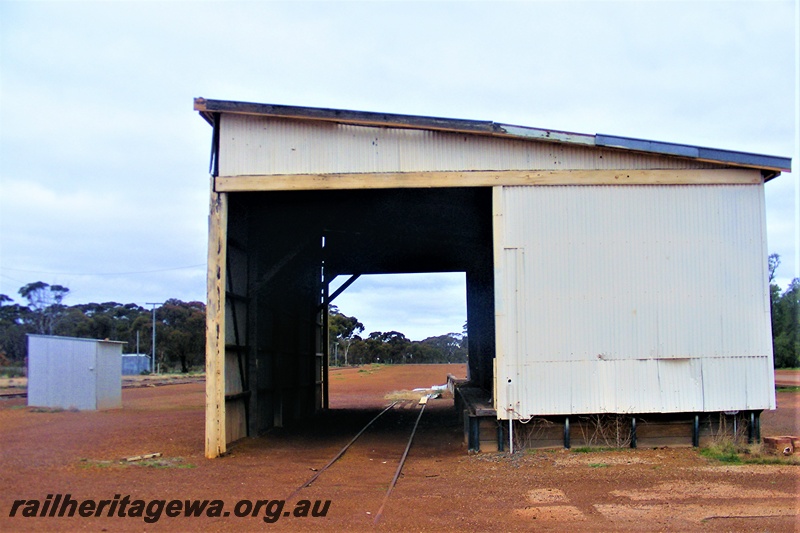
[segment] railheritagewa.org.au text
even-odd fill
[[[284,500],[256,499],[245,499],[237,501],[233,506],[227,506],[223,500],[217,499],[135,499],[129,495],[115,494],[112,499],[74,499],[71,494],[47,494],[46,499],[17,499],[13,501],[8,516],[14,518],[76,517],[89,518],[98,517],[140,519],[147,523],[155,523],[163,518],[224,517],[249,518],[260,518],[267,523],[273,523],[282,518],[322,518],[326,516],[331,506],[331,500],[300,500],[293,504],[289,504]]]

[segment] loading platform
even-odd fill
[[[507,438],[503,427],[498,421],[496,411],[492,404],[492,398],[490,392],[471,384],[468,380],[458,379],[449,374],[448,379],[448,388],[453,394],[455,409],[464,428],[464,443],[467,447],[469,452],[491,452],[504,451],[504,442]]]
[[[514,448],[534,448],[609,447],[649,448],[654,447],[707,446],[722,435],[751,443],[760,441],[760,410],[729,413],[672,413],[629,415],[604,414],[596,415],[545,416],[514,421]],[[508,445],[508,421],[499,420],[489,392],[463,379],[458,379],[450,375],[448,379],[448,388],[453,395],[455,408],[464,431],[464,443],[470,453],[506,451]]]

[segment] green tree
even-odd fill
[[[467,347],[466,338],[463,334],[452,333],[428,338],[422,341],[411,341],[403,334],[396,331],[388,332],[372,332],[365,340],[358,336],[354,336],[351,350],[351,359],[354,364],[384,363],[391,364],[416,364],[465,362],[467,357]]]
[[[84,338],[97,338],[92,334],[93,330],[92,318],[88,316],[77,306],[71,306],[63,311],[55,329],[55,335]]]
[[[63,309],[62,301],[69,292],[69,288],[59,285],[51,285],[41,281],[37,281],[26,285],[19,289],[19,294],[25,298],[28,302],[28,307],[32,314],[34,332],[41,334],[53,334],[54,325]]]
[[[772,306],[773,347],[775,367],[780,368],[800,367],[800,278],[795,278],[786,290]]]
[[[363,324],[359,322],[357,318],[344,315],[340,312],[336,306],[331,305],[329,309],[329,343],[332,353],[336,354],[335,361],[340,353],[343,358],[344,365],[348,365],[348,356],[350,348],[358,333],[361,333],[364,329]]]
[[[90,303],[67,306],[63,305],[63,300],[69,292],[68,288],[39,281],[24,286],[18,291],[28,302],[27,306],[14,303],[6,294],[0,296],[0,361],[23,362],[27,354],[26,333],[45,333],[74,337],[116,340],[126,342],[123,351],[127,353],[135,351],[137,346],[137,332],[141,334],[140,352],[147,353],[151,351],[152,320],[150,311],[132,303],[124,304],[116,302]],[[162,364],[168,367],[178,367],[185,372],[203,361],[205,350],[205,305],[200,302],[188,302],[172,299],[156,310],[157,329],[157,353]]]
[[[429,346],[434,349],[431,355],[435,360],[425,361],[432,363],[461,363],[466,362],[467,354],[465,339],[463,335],[455,333],[449,333],[444,335],[428,338],[422,341],[421,344]]]
[[[24,360],[27,354],[26,334],[30,332],[30,312],[27,307],[17,304],[7,295],[0,294],[0,355],[9,362],[20,365]]]
[[[187,373],[191,367],[199,365],[203,360],[205,353],[205,304],[198,302],[185,302],[175,299],[169,299],[156,312],[157,319],[161,321],[161,333],[157,332],[157,343],[162,346],[162,360],[168,364],[180,363],[181,372]]]
[[[383,363],[392,364],[399,364],[413,361],[412,343],[402,333],[395,331],[388,332],[373,332],[365,339],[355,336],[351,349],[353,364]]]
[[[768,265],[770,288],[771,317],[774,363],[776,368],[800,367],[800,279],[796,278],[792,281],[787,289],[782,294],[780,286],[774,283],[775,273],[780,264],[780,255],[771,253],[768,258]]]
[[[113,302],[80,304],[66,308],[59,320],[56,330],[57,334],[67,336],[115,340],[127,342],[123,349],[126,353],[136,351],[136,331],[134,324],[140,316],[145,319],[138,324],[147,323],[147,331],[151,331],[151,327],[148,322],[150,315],[149,311],[135,304],[124,304]]]

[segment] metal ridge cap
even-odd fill
[[[684,157],[696,159],[741,165],[759,168],[787,171],[791,171],[791,158],[778,156],[682,144],[602,134],[597,133],[595,137],[596,146],[625,149]]]
[[[195,98],[194,109],[200,112],[221,112],[311,120],[318,120],[361,125],[410,128],[415,129],[431,129],[483,133],[497,133],[497,125],[491,121],[484,121],[389,113],[310,107],[280,105]]]
[[[594,135],[498,123],[491,121],[449,118],[425,116],[312,107],[293,106],[195,98],[194,109],[205,116],[216,112],[257,115],[312,120],[322,120],[343,123],[390,127],[399,127],[421,129],[434,129],[444,131],[478,133],[527,139],[567,142],[594,146]]]
[[[513,137],[528,139],[551,141],[561,142],[594,146],[596,144],[594,135],[550,129],[495,123],[501,133]]]

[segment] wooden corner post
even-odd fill
[[[225,293],[228,203],[227,193],[217,193],[212,190],[211,195],[209,221],[207,296],[206,323],[206,412],[205,435],[205,454],[207,458],[214,458],[226,453],[225,388],[225,313],[226,303]]]

